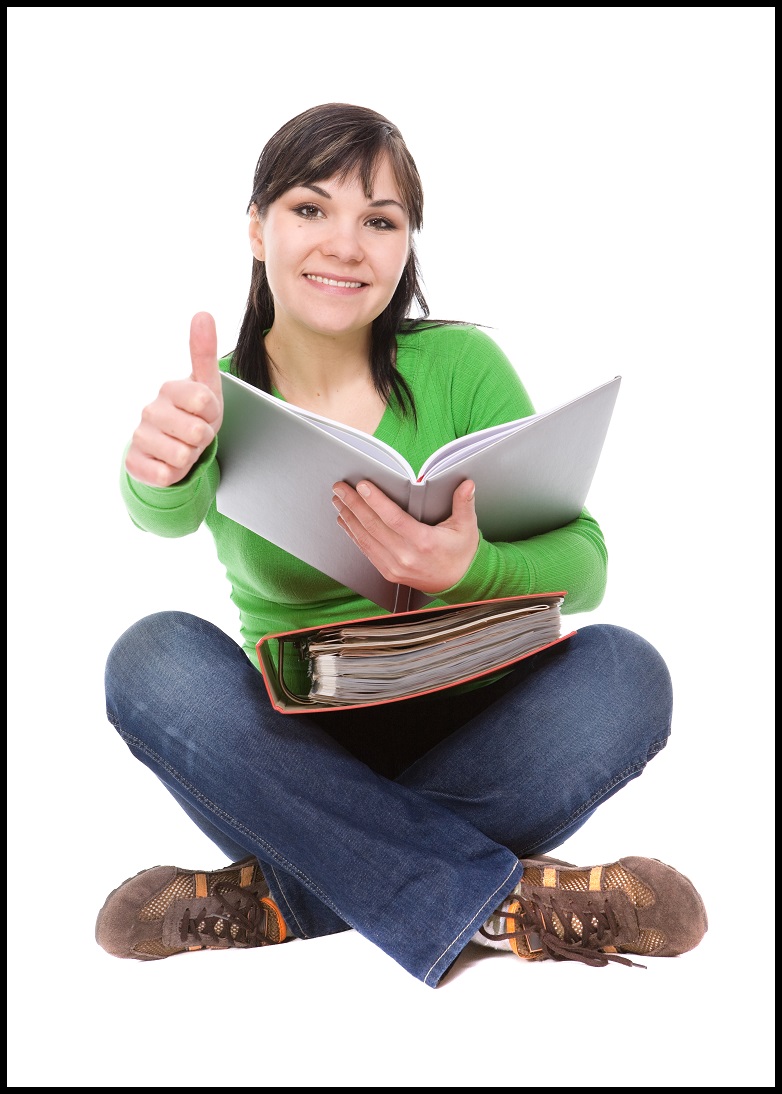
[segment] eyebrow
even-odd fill
[[[380,208],[390,206],[396,206],[404,213],[406,213],[404,206],[399,202],[393,199],[378,199],[370,202],[369,204],[371,208]],[[333,196],[327,191],[321,187],[311,184],[302,184],[304,188],[311,190],[322,197],[331,200]]]

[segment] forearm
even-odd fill
[[[562,613],[593,611],[600,603],[605,592],[607,572],[607,553],[602,533],[596,521],[584,510],[580,517],[562,528],[515,543],[490,543],[482,538],[472,564],[460,582],[438,595],[438,599],[451,604],[520,594],[563,591],[567,593]]]

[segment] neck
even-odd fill
[[[272,384],[287,402],[370,433],[375,432],[385,410],[385,402],[376,390],[372,381],[369,360],[369,328],[355,334],[333,338],[296,333],[295,337],[287,337],[275,324],[267,334],[265,342]]]
[[[265,346],[273,385],[290,401],[299,402],[297,395],[301,398],[330,399],[342,391],[371,383],[369,356],[369,329],[352,334],[332,337],[307,332],[285,333],[276,322],[265,336]]]

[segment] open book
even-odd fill
[[[528,594],[448,607],[440,606],[269,635],[259,641],[256,648],[267,691],[274,707],[284,713],[323,711],[387,703],[441,690],[489,675],[571,637],[574,632],[561,636],[561,608],[565,592],[542,594]]]
[[[388,444],[364,432],[287,403],[227,373],[221,373],[225,412],[218,438],[219,484],[215,501],[218,511],[391,612],[415,609],[435,598],[386,581],[340,527],[331,501],[334,482],[368,479],[415,518],[434,525],[450,516],[454,489],[467,478],[475,480],[477,521],[484,538],[490,541],[516,541],[563,526],[580,516],[600,456],[620,384],[619,376],[552,410],[482,430],[451,441],[428,458],[417,477],[409,463]]]

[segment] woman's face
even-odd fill
[[[309,331],[335,336],[356,332],[368,327],[390,302],[401,276],[410,250],[410,227],[396,181],[386,157],[379,162],[372,198],[366,198],[360,180],[354,177],[342,181],[335,178],[291,189],[270,205],[261,222],[254,214],[249,225],[253,255],[265,263],[267,280],[275,302],[275,325],[301,327]]]

